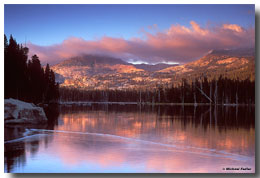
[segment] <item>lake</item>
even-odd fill
[[[163,106],[108,104],[95,104],[77,105],[73,104],[53,107],[46,113],[50,120],[48,124],[39,126],[28,125],[24,126],[5,125],[5,172],[20,173],[98,173],[142,173],[146,172],[153,173],[222,173],[255,173],[255,107],[240,106]]]

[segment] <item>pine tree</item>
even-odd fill
[[[45,72],[41,66],[39,57],[36,55],[32,56],[31,60],[27,61],[29,49],[21,45],[17,44],[16,40],[11,35],[8,41],[4,34],[4,80],[5,98],[13,98],[36,103],[53,100],[56,101],[59,97],[59,85],[55,81],[55,77],[54,72],[50,69],[48,64]]]

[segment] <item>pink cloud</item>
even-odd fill
[[[235,24],[223,24],[223,29],[228,29],[234,31],[239,32],[239,33],[243,31],[242,27],[239,26]]]
[[[191,61],[200,57],[210,50],[215,49],[250,47],[254,47],[255,43],[255,28],[244,28],[236,24],[223,24],[220,26],[212,26],[205,28],[201,27],[198,23],[191,21],[190,23],[191,27],[187,27],[179,25],[172,25],[170,28],[159,32],[157,24],[150,27],[156,28],[156,32],[152,33],[143,30],[144,38],[133,38],[129,40],[126,40],[122,38],[103,37],[97,40],[88,41],[81,38],[71,37],[65,40],[60,44],[49,46],[41,46],[31,43],[28,45],[30,49],[30,54],[37,54],[43,63],[50,63],[52,64],[71,57],[84,54],[92,54],[107,55],[121,58],[127,61],[128,59],[153,63],[162,61],[184,63]]]
[[[198,25],[200,24],[195,23],[197,22],[191,21],[190,24],[191,24],[194,31],[195,32],[200,34],[198,35],[206,35],[210,32],[207,30],[203,29]]]

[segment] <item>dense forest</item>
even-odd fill
[[[50,68],[48,64],[46,65],[45,69],[42,67],[38,56],[34,54],[28,61],[28,55],[29,49],[17,43],[15,39],[10,35],[9,41],[4,34],[4,98],[12,98],[22,100],[27,102],[40,103],[45,103],[54,102],[58,100],[59,96],[59,85],[55,81],[55,77],[54,72]]]
[[[255,104],[255,82],[248,79],[244,80],[235,80],[224,78],[221,75],[219,78],[210,81],[205,77],[199,80],[195,80],[190,84],[183,78],[181,85],[177,86],[168,87],[158,86],[157,89],[151,90],[150,89],[144,90],[83,90],[72,88],[68,88],[60,87],[60,100],[64,102],[69,101],[80,101],[103,102],[126,102],[149,103],[199,103],[222,104]]]

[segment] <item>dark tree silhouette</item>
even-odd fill
[[[36,54],[32,56],[31,60],[28,60],[28,55],[29,49],[18,44],[12,36],[10,36],[9,43],[6,36],[4,34],[4,92],[5,98],[13,98],[18,99],[29,102],[38,103],[45,102],[47,103],[57,101],[59,97],[59,87],[55,80],[55,76],[53,71],[49,69],[49,65],[47,65],[48,69],[44,72],[44,70],[41,66],[39,58]]]

